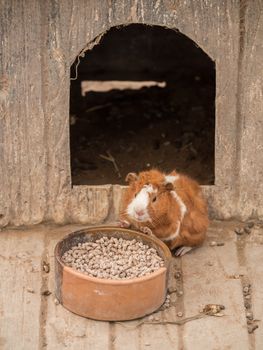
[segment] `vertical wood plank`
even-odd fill
[[[242,36],[240,54],[240,73],[239,82],[240,86],[239,103],[239,109],[240,117],[238,126],[240,135],[239,154],[239,205],[240,215],[247,217],[251,216],[258,217],[263,217],[263,184],[262,180],[263,172],[263,101],[263,62],[262,58],[263,54],[263,5],[261,0],[254,0],[252,1],[241,1],[241,11],[240,9]]]
[[[48,219],[52,219],[56,216],[57,222],[61,222],[65,221],[65,209],[67,205],[67,193],[69,193],[71,184],[70,176],[69,137],[69,76],[70,72],[68,62],[68,50],[69,18],[71,1],[63,2],[52,0],[40,2],[42,33],[42,51],[41,51],[43,75],[43,84],[42,88],[44,97],[43,106],[45,117],[45,146],[47,154],[47,172],[46,177],[48,201],[47,202],[47,211],[46,215]]]
[[[10,222],[14,224],[33,224],[43,220],[46,207],[46,161],[45,152],[44,117],[42,108],[41,71],[40,44],[41,40],[40,31],[40,10],[37,1],[2,1],[0,18],[1,28],[1,64],[0,81],[2,81],[2,89],[0,93],[2,103],[0,120],[1,138],[0,143],[1,151],[0,180],[2,189],[0,197],[0,223],[4,225]]]

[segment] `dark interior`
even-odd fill
[[[127,172],[137,172],[154,167],[166,172],[176,169],[189,175],[196,179],[202,184],[214,184],[214,145],[215,123],[215,63],[193,41],[177,31],[157,26],[149,26],[138,24],[112,28],[103,36],[99,44],[81,58],[77,70],[77,79],[75,79],[77,58],[71,68],[70,116],[71,120],[70,134],[72,181],[74,185],[124,184]],[[148,81],[165,82],[166,87],[152,86],[133,90],[128,88],[124,90],[114,88],[107,91],[90,91],[83,97],[81,93],[81,81],[109,81]]]

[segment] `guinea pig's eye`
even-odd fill
[[[155,195],[152,200],[152,202],[155,202],[157,198]]]

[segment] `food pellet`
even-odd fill
[[[243,291],[244,293],[248,293],[249,292],[249,288],[250,287],[247,286],[243,287]]]
[[[156,249],[134,239],[133,240],[129,240],[122,238],[110,237],[102,237],[93,242],[89,242],[79,243],[63,254],[62,259],[66,265],[90,276],[107,279],[128,279],[140,277],[150,274],[164,266],[164,261],[158,254]]]
[[[170,294],[169,296],[167,293],[166,298],[160,309],[160,310],[164,310],[170,307]]]
[[[248,311],[246,314],[246,318],[248,318],[250,320],[254,319],[253,318],[253,313]]]

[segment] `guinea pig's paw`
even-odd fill
[[[128,221],[124,220],[121,220],[117,222],[117,226],[120,227],[125,228],[129,228],[131,225]]]
[[[138,229],[145,234],[149,235],[150,236],[154,236],[151,229],[149,227],[143,226]]]
[[[174,255],[178,257],[181,256],[185,255],[187,253],[194,248],[192,247],[183,246],[178,248],[174,251]]]

